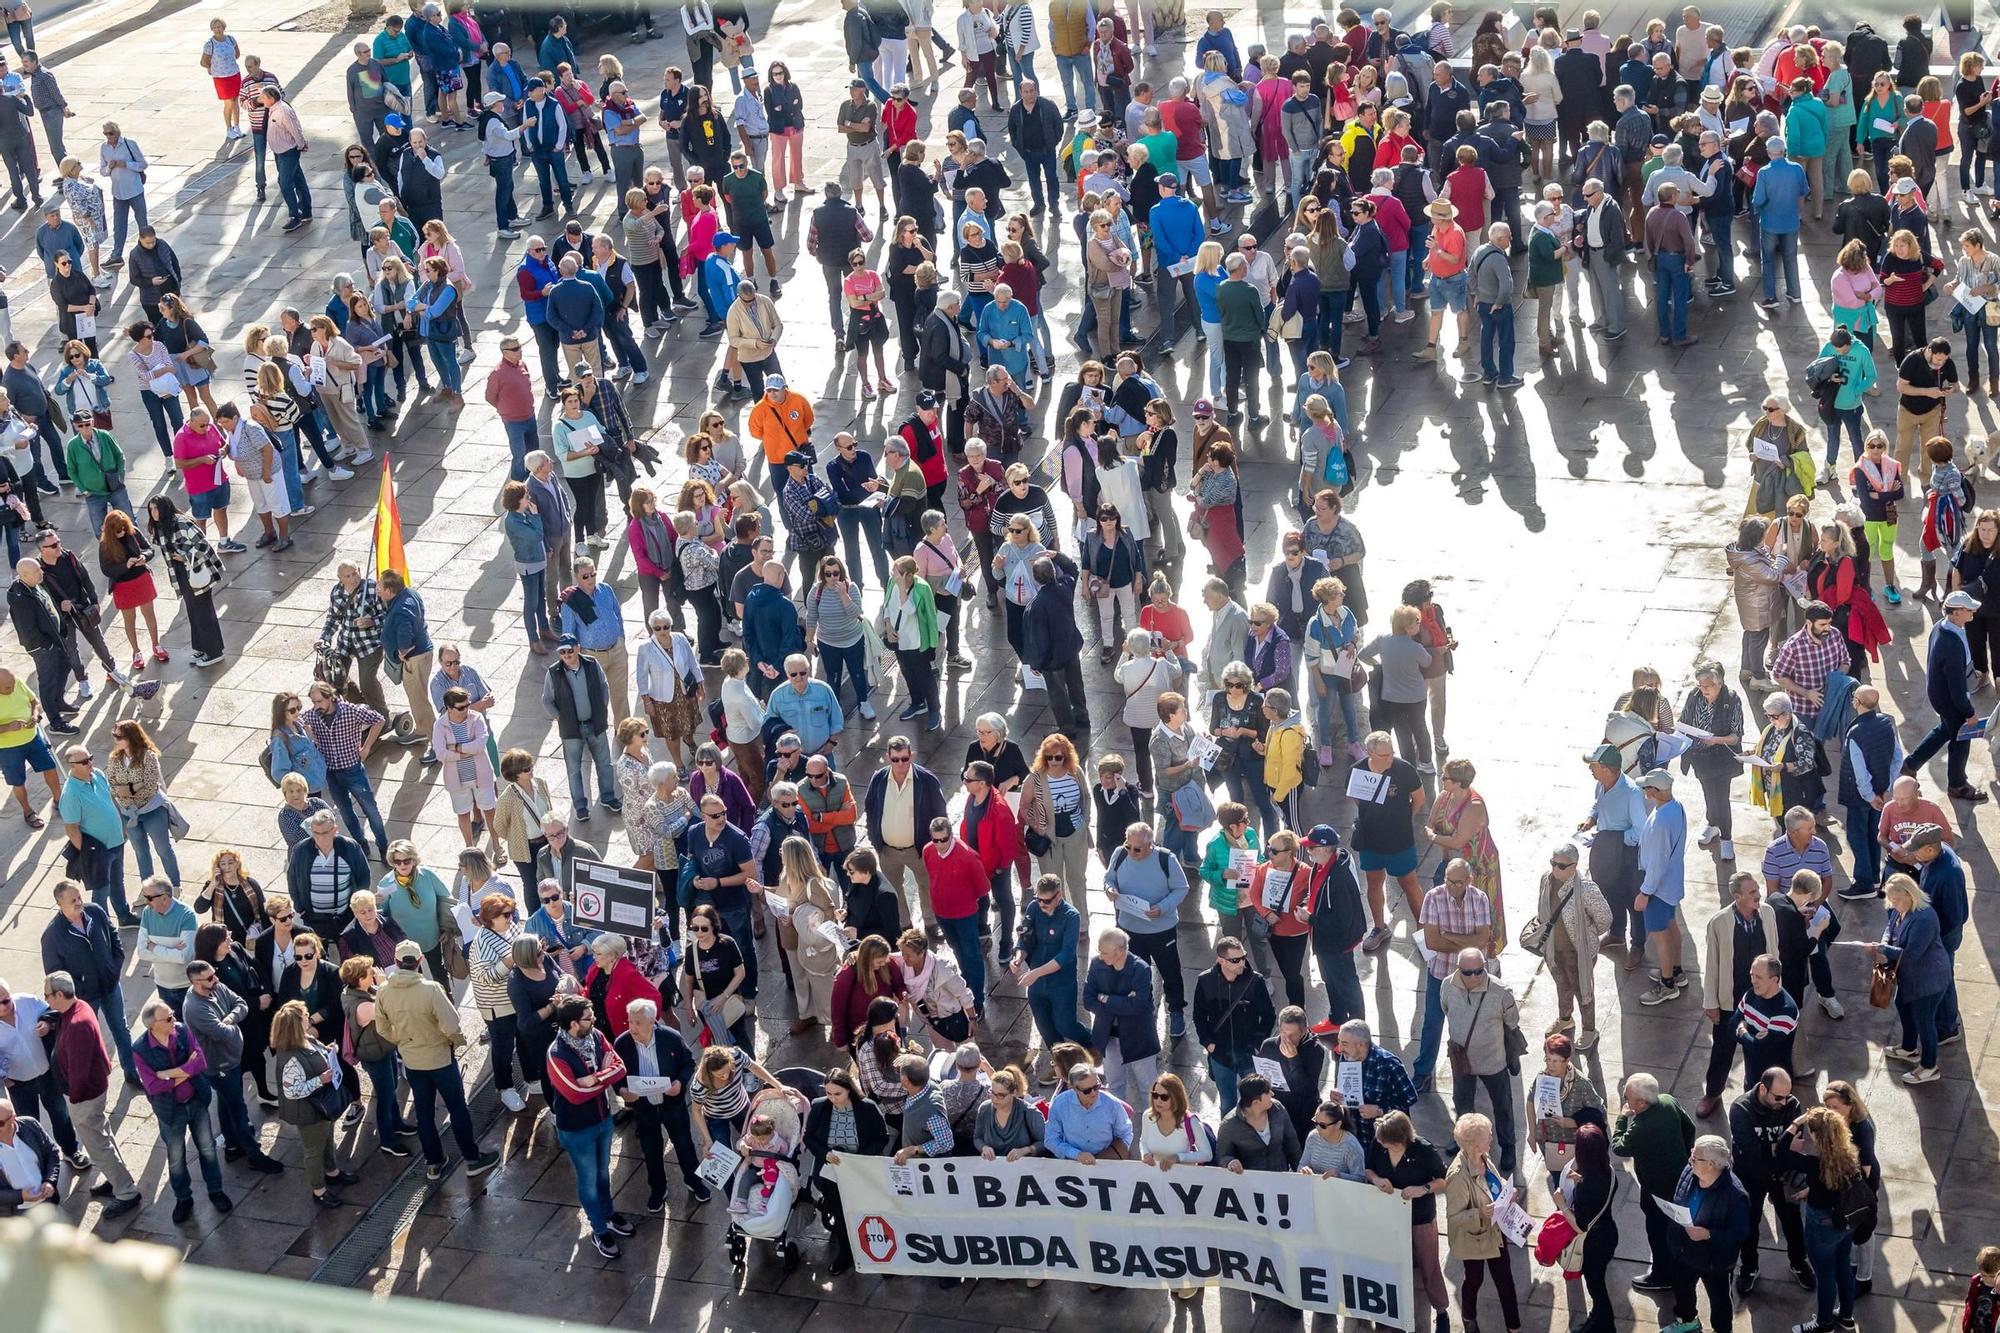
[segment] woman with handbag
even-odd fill
[[[1041,742],[1022,791],[1019,811],[1025,845],[1035,858],[1037,875],[1054,874],[1061,878],[1087,929],[1086,879],[1091,837],[1091,807],[1078,753],[1073,742],[1061,732],[1051,732]],[[1190,842],[1183,840],[1176,844],[1188,847],[1183,862],[1192,862],[1196,855]]]
[[[1611,1206],[1617,1191],[1618,1175],[1613,1168],[1608,1137],[1601,1125],[1587,1124],[1576,1129],[1574,1160],[1564,1173],[1562,1188],[1556,1199],[1562,1214],[1577,1235],[1563,1250],[1558,1263],[1565,1273],[1577,1272],[1589,1297],[1589,1314],[1575,1333],[1610,1333],[1614,1327],[1607,1270],[1616,1253],[1619,1236],[1617,1221]]]
[[[128,839],[136,853],[141,879],[153,877],[155,853],[159,859],[159,867],[177,894],[180,886],[180,873],[172,842],[172,826],[177,817],[165,789],[158,748],[140,721],[129,717],[114,724],[113,739],[104,772],[111,786],[113,798],[130,832]],[[184,835],[188,826],[183,820],[180,825]]]
[[[92,358],[98,355],[97,317],[99,310],[99,299],[91,278],[78,268],[66,250],[56,254],[48,288],[58,314],[58,324],[64,340],[82,343]]]
[[[113,378],[97,359],[94,348],[73,337],[65,343],[62,352],[63,363],[55,378],[52,393],[64,406],[66,419],[74,420],[79,414],[87,414],[101,427],[109,429],[111,422],[108,388]],[[162,444],[163,452],[170,452],[170,435]],[[142,373],[141,384],[148,378]]]
[[[920,577],[916,558],[907,555],[898,557],[891,565],[891,579],[877,623],[886,647],[894,652],[909,702],[899,716],[904,721],[926,716],[928,729],[937,730],[942,724],[936,653],[942,637],[938,610],[929,583]]]
[[[1512,1173],[1490,1158],[1495,1130],[1487,1117],[1476,1113],[1460,1114],[1453,1129],[1460,1150],[1446,1172],[1443,1202],[1451,1256],[1462,1261],[1461,1318],[1466,1329],[1477,1333],[1477,1299],[1489,1275],[1496,1289],[1508,1333],[1519,1333],[1521,1323],[1512,1270],[1511,1242],[1495,1220],[1497,1200]]]
[[[1939,918],[1923,889],[1907,874],[1891,875],[1884,884],[1887,912],[1882,941],[1863,945],[1874,967],[1869,998],[1872,1007],[1888,1008],[1892,1000],[1901,1024],[1900,1042],[1885,1053],[1889,1059],[1918,1066],[1903,1075],[1903,1082],[1914,1086],[1939,1080],[1937,1015],[1947,992],[1953,984],[1953,959],[1941,940]]]
[[[395,394],[391,405],[400,404],[405,395],[408,377],[414,372],[421,393],[433,393],[425,367],[422,351],[423,341],[418,332],[415,312],[416,286],[409,264],[399,255],[392,253],[382,260],[372,300],[385,331],[390,332],[394,343],[390,360],[395,382]]]
[[[308,365],[320,374],[319,398],[333,432],[350,451],[343,463],[351,467],[372,458],[372,450],[359,408],[359,386],[364,366],[353,344],[343,336],[331,318],[321,313],[308,321],[311,338]]]
[[[279,1118],[297,1129],[303,1146],[302,1168],[315,1204],[324,1208],[339,1207],[345,1202],[335,1191],[338,1186],[356,1184],[358,1178],[341,1169],[332,1143],[333,1125],[345,1106],[344,1075],[334,1047],[311,1036],[307,1007],[295,998],[279,1006],[271,1021],[270,1047],[275,1055],[283,1097],[279,1107]]]
[[[140,387],[140,397],[163,453],[171,455],[173,438],[185,422],[181,401],[183,388],[178,361],[156,337],[153,325],[143,319],[128,325],[125,331],[134,344],[128,353],[128,362]],[[88,382],[71,372],[79,368],[73,361],[58,377],[58,395],[64,394],[64,378],[69,376],[70,398],[82,397],[76,391]],[[99,390],[109,379],[99,366],[94,374],[102,377]]]
[[[226,647],[212,597],[224,574],[220,557],[199,526],[183,515],[170,497],[161,495],[148,502],[149,528],[153,543],[164,553],[188,622],[193,665],[204,668],[222,663]],[[155,656],[164,660],[164,654],[156,648]]]
[[[1989,396],[2000,397],[2000,258],[1987,249],[1982,232],[1969,228],[1960,235],[1961,250],[1953,290],[1966,289],[1983,303],[1976,309],[1968,310],[1954,298],[1956,308],[1963,320],[1966,343],[1965,381],[1968,392],[1976,395],[1980,390],[1980,348],[1985,348],[1988,374],[1987,391]]]
[[[418,330],[428,351],[439,379],[438,398],[449,400],[455,408],[463,409],[461,364],[455,350],[464,322],[459,293],[450,280],[449,268],[445,258],[433,256],[420,265],[423,280],[417,288],[411,307],[417,312]]]

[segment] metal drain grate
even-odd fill
[[[238,154],[216,161],[185,181],[175,195],[175,207],[185,207],[215,186],[223,183],[234,176],[251,160],[249,154]]]

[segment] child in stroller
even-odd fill
[[[764,1089],[751,1099],[745,1133],[736,1146],[743,1159],[728,1186],[730,1221],[727,1243],[732,1262],[742,1265],[750,1238],[775,1240],[787,1269],[797,1266],[801,1252],[789,1233],[793,1208],[800,1195],[803,1120],[810,1103],[802,1092],[783,1086]]]

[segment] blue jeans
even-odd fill
[[[394,1052],[381,1060],[361,1062],[370,1082],[375,1122],[380,1142],[390,1144],[397,1143],[408,1130],[399,1111],[397,1092],[400,1062]]]
[[[1442,1001],[1442,980],[1433,974],[1428,974],[1426,981],[1419,1050],[1411,1071],[1413,1077],[1420,1082],[1433,1076],[1445,1023]]]
[[[1201,857],[1196,833],[1182,829],[1170,802],[1169,794],[1162,793],[1159,800],[1160,818],[1160,827],[1157,838],[1159,844],[1186,864],[1199,864]]]
[[[552,626],[547,610],[545,595],[546,568],[520,574],[524,600],[524,626],[531,642],[537,642],[542,634],[552,632]]]
[[[135,850],[141,879],[151,877],[154,872],[153,849],[157,849],[161,868],[176,891],[180,886],[180,871],[170,836],[168,807],[163,804],[136,817],[136,833],[128,836],[128,842]]]
[[[292,219],[310,218],[312,214],[312,199],[305,174],[300,164],[301,149],[289,149],[274,153],[279,192]]]
[[[1406,305],[1407,273],[1407,250],[1400,256],[1391,251],[1390,261],[1379,283],[1384,285],[1378,286],[1378,303],[1382,303],[1390,314],[1402,311]],[[1386,303],[1382,300],[1386,292]]]
[[[223,1193],[224,1184],[208,1110],[210,1100],[206,1087],[197,1080],[196,1095],[184,1103],[158,1102],[154,1107],[159,1138],[166,1151],[170,1186],[177,1201],[192,1199],[192,1180],[187,1161],[187,1142],[192,1137],[206,1189],[211,1194]]]
[[[574,197],[574,190],[569,179],[562,154],[535,151],[532,157],[538,180],[543,209],[545,213],[553,210],[555,193],[559,191],[565,209],[571,208]]]
[[[1352,302],[1352,288],[1346,287],[1333,291],[1323,291],[1320,300],[1320,342],[1317,350],[1327,350],[1338,360],[1341,354],[1344,336],[1344,317]]]
[[[1514,324],[1512,307],[1477,302],[1480,328],[1480,352],[1483,377],[1489,380],[1514,377]]]
[[[487,165],[494,182],[494,202],[497,230],[511,230],[519,220],[513,177],[518,155],[511,153],[504,157],[487,159]]]
[[[1017,55],[1010,54],[1009,59],[1013,82],[1013,91],[1018,99],[1022,82],[1026,80],[1036,81],[1039,89],[1040,82],[1034,66],[1034,52]]]
[[[510,449],[510,480],[522,481],[529,475],[525,462],[526,453],[539,449],[540,445],[536,420],[532,417],[522,421],[503,421],[503,426]]]
[[[1798,254],[1798,232],[1774,232],[1766,228],[1760,233],[1761,274],[1765,301],[1777,300],[1777,260],[1782,259],[1787,292],[1795,300],[1802,298]]]
[[[1685,254],[1661,252],[1654,256],[1654,303],[1657,330],[1660,337],[1677,342],[1685,340],[1687,333],[1687,311],[1691,287]]]
[[[1031,1015],[1044,1049],[1049,1049],[1062,1042],[1072,1042],[1088,1046],[1091,1039],[1089,1031],[1077,1020],[1076,979],[1074,972],[1059,972],[1031,985],[1028,996]]]
[[[1414,221],[1410,227],[1409,246],[1405,256],[1406,276],[1406,294],[1411,297],[1421,297],[1425,292],[1425,276],[1424,263],[1428,253],[1433,224],[1428,221]]]
[[[426,344],[431,360],[439,378],[441,389],[454,394],[462,393],[462,376],[457,354],[457,343],[455,335],[453,339],[427,338]]]
[[[1736,275],[1732,235],[1733,217],[1726,213],[1708,216],[1710,235],[1717,265],[1716,276],[1724,283],[1733,287],[1736,283]]]
[[[93,857],[96,863],[87,879],[92,901],[112,914],[115,920],[124,921],[132,917],[132,913],[125,887],[125,846],[122,842]]]
[[[971,992],[975,1011],[982,1011],[985,993],[985,962],[978,935],[979,917],[977,913],[961,918],[939,918],[938,923],[959,964],[961,972]]]
[[[229,1147],[253,1157],[262,1157],[263,1153],[249,1115],[242,1082],[243,1071],[238,1065],[220,1071],[210,1070],[201,1077],[213,1095],[222,1138]]]
[[[1851,438],[1854,459],[1860,460],[1865,426],[1863,405],[1857,404],[1850,408],[1834,408],[1831,413],[1821,412],[1827,428],[1826,460],[1830,469],[1837,463],[1839,438],[1844,426]]]
[[[587,1130],[556,1130],[558,1140],[570,1158],[576,1177],[579,1202],[595,1234],[603,1235],[609,1232],[611,1215],[610,1151],[613,1134],[613,1125],[609,1115]]]
[[[1060,205],[1062,197],[1057,170],[1056,156],[1054,152],[1023,153],[1027,178],[1034,208],[1039,211],[1047,204]],[[1046,193],[1043,187],[1046,180]]]
[[[1079,109],[1075,85],[1080,81],[1082,89],[1082,107],[1093,110],[1097,108],[1095,81],[1089,55],[1082,54],[1073,56],[1054,56],[1061,81],[1066,111],[1073,113]]]
[[[618,791],[613,772],[607,732],[598,730],[576,738],[563,738],[561,743],[574,807],[578,810],[586,809],[589,803],[585,775],[585,755],[594,761],[598,784],[599,804],[618,801]]]
[[[372,422],[390,417],[392,410],[387,388],[388,372],[385,364],[378,362],[368,367],[363,378],[360,395],[360,406],[365,416]],[[524,479],[516,476],[515,480]]]
[[[130,1082],[138,1083],[129,1022],[126,1015],[120,988],[114,987],[93,1002],[97,1010],[101,1029],[109,1034],[121,1066]]]
[[[111,509],[115,508],[129,515],[133,512],[133,504],[129,493],[123,485],[104,496],[89,494],[84,496],[87,511],[91,519],[92,529],[101,531],[105,518]],[[18,552],[14,558],[18,561]]]
[[[286,489],[291,512],[296,513],[304,507],[298,434],[296,430],[278,430],[275,436],[278,457]]]
[[[1315,744],[1331,745],[1332,715],[1337,700],[1350,744],[1358,744],[1364,734],[1359,725],[1357,697],[1353,692],[1340,690],[1337,685],[1329,685],[1326,694],[1314,696],[1316,733]]]
[[[385,856],[389,843],[384,824],[368,774],[362,765],[357,764],[346,768],[328,768],[328,796],[352,838],[365,848],[366,842],[362,821],[365,816],[368,831],[372,831]]]
[[[1226,1116],[1236,1107],[1238,1100],[1238,1084],[1243,1072],[1209,1054],[1207,1058],[1208,1071],[1217,1088],[1221,1115]]]
[[[870,692],[866,668],[866,637],[847,647],[832,647],[821,640],[818,645],[818,651],[824,671],[826,683],[838,699],[843,673],[851,680],[857,706],[870,700]]]
[[[1224,394],[1225,380],[1223,348],[1220,323],[1203,319],[1198,321],[1206,343],[1209,396],[1212,400],[1221,400]]]
[[[111,258],[120,260],[124,258],[128,220],[136,219],[136,227],[144,227],[149,222],[146,201],[143,194],[128,199],[113,199],[114,227],[114,238]]]
[[[1803,1210],[1804,1240],[1815,1281],[1818,1323],[1823,1327],[1830,1326],[1836,1317],[1852,1316],[1856,1294],[1852,1236],[1827,1211],[1807,1204]]]
[[[1980,347],[1984,346],[1990,376],[2000,377],[2000,327],[1987,323],[1983,311],[1969,315],[1965,329],[1967,373],[1971,383],[1976,384],[1980,377]]]
[[[405,1076],[411,1088],[419,1141],[427,1164],[441,1167],[446,1162],[436,1120],[438,1099],[442,1097],[461,1156],[468,1162],[478,1158],[479,1150],[464,1092],[462,1076],[456,1062],[449,1061],[433,1071],[405,1068]]]

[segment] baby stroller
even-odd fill
[[[803,1256],[795,1220],[799,1205],[808,1202],[802,1188],[803,1124],[810,1104],[805,1094],[789,1086],[763,1089],[751,1099],[746,1118],[746,1144],[766,1121],[770,1127],[768,1146],[743,1150],[743,1159],[727,1186],[730,1223],[725,1241],[731,1263],[739,1269],[746,1265],[749,1243],[753,1240],[775,1241],[778,1256],[787,1273],[797,1268]]]

